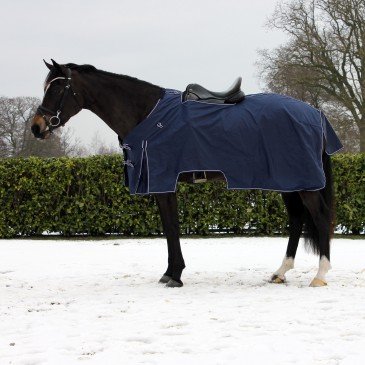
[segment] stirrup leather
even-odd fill
[[[204,171],[196,171],[198,172],[193,172],[193,183],[202,183],[207,181],[206,172]]]

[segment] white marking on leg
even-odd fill
[[[275,276],[275,275],[279,277],[280,279],[285,280],[285,273],[291,269],[295,268],[294,267],[294,259],[291,257],[289,257],[285,256],[280,267],[273,275]]]
[[[330,262],[325,255],[320,258],[319,264],[319,268],[316,276],[315,277],[325,282],[325,276],[330,269],[332,268]]]

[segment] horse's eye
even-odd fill
[[[51,94],[56,95],[61,94],[62,90],[62,89],[55,87],[53,88],[51,88],[50,91]]]

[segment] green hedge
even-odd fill
[[[336,221],[344,233],[351,234],[357,234],[364,233],[365,227],[365,153],[360,154],[343,154],[335,155],[333,159],[334,186],[336,193]]]
[[[57,232],[63,235],[86,234],[96,236],[111,233],[148,236],[162,233],[161,223],[153,197],[130,196],[128,190],[123,185],[123,175],[122,158],[118,155],[84,158],[69,158],[47,159],[34,158],[20,159],[0,159],[0,238],[8,237],[40,235],[46,232]],[[181,229],[182,234],[196,234],[203,235],[213,232],[231,232],[237,234],[245,233],[259,235],[286,234],[287,218],[280,194],[270,192],[252,191],[227,191],[223,184],[213,183],[197,185],[179,184],[179,202]],[[364,231],[365,213],[365,198],[364,187],[365,155],[344,155],[334,157],[335,187],[337,191],[337,223],[345,233],[359,234]]]

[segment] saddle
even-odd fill
[[[214,92],[209,90],[198,84],[189,84],[183,94],[183,100],[186,101],[188,100],[203,101],[207,103],[224,104],[233,104],[238,103],[244,100],[245,95],[241,89],[242,78],[238,77],[228,90],[224,92]]]

